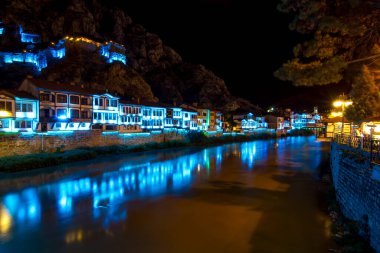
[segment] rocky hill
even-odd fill
[[[131,18],[121,9],[116,6],[109,7],[100,0],[6,0],[0,9],[0,20],[17,23],[23,26],[25,31],[40,34],[43,43],[49,43],[60,39],[68,35],[83,36],[99,41],[113,40],[126,46],[127,52],[127,66],[120,63],[106,64],[99,56],[77,48],[71,49],[63,60],[59,61],[38,73],[32,72],[30,68],[21,66],[17,67],[11,66],[0,69],[1,84],[8,86],[17,82],[28,74],[37,75],[41,78],[54,81],[79,83],[89,86],[101,86],[96,88],[106,88],[128,98],[136,97],[147,100],[157,100],[168,103],[197,103],[203,106],[218,108],[226,112],[238,109],[250,110],[255,112],[260,109],[243,99],[233,97],[222,79],[218,77],[204,66],[183,61],[180,55],[171,48],[165,46],[159,36],[148,31],[140,25],[133,22]]]

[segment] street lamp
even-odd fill
[[[352,105],[352,101],[348,99],[347,100],[344,94],[342,95],[340,95],[339,99],[333,102],[333,106],[339,108],[339,107],[341,108],[342,122],[341,130],[341,134],[343,134],[344,124],[344,113],[345,107]]]

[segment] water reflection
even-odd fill
[[[111,224],[121,222],[128,218],[127,206],[122,204],[134,199],[149,198],[175,192],[180,192],[189,188],[194,180],[206,180],[211,176],[220,173],[223,160],[232,156],[239,157],[244,168],[253,169],[257,163],[268,162],[268,153],[277,152],[281,160],[292,156],[288,154],[289,142],[282,142],[277,150],[273,150],[273,141],[258,141],[247,143],[226,145],[202,150],[195,153],[186,155],[163,161],[152,161],[148,162],[116,164],[112,171],[108,170],[99,175],[93,176],[84,176],[78,172],[74,173],[70,179],[63,179],[56,182],[29,188],[7,194],[0,199],[0,241],[5,242],[12,239],[12,233],[20,237],[33,230],[43,229],[43,224],[52,222],[65,232],[63,239],[66,243],[81,242],[84,237],[84,231],[80,227],[84,219],[77,216],[86,212],[86,218],[92,223],[98,223],[106,230]],[[64,222],[78,223],[76,228],[65,228]],[[320,157],[315,157],[316,161]]]

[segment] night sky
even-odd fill
[[[288,25],[293,16],[278,12],[276,8],[278,1],[274,0],[262,1],[253,2],[234,0],[194,0],[170,1],[166,0],[156,1],[138,0],[121,3],[127,14],[131,16],[135,22],[142,24],[149,31],[158,34],[166,45],[170,46],[180,54],[185,61],[202,64],[224,80],[233,95],[245,98],[265,109],[269,106],[274,105],[293,108],[298,110],[309,109],[318,104],[319,108],[330,107],[333,98],[343,91],[348,92],[346,89],[335,86],[312,87],[294,87],[289,83],[280,81],[273,77],[273,72],[284,62],[292,57],[292,48],[298,42],[302,42],[306,37],[288,30]],[[248,88],[254,91],[249,93]]]

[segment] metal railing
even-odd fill
[[[363,151],[368,152],[370,155],[370,159],[371,163],[373,163],[380,164],[380,140],[376,139],[373,139],[369,137],[361,137],[344,134],[335,134],[333,140],[336,144],[346,145],[352,148],[356,148]]]

